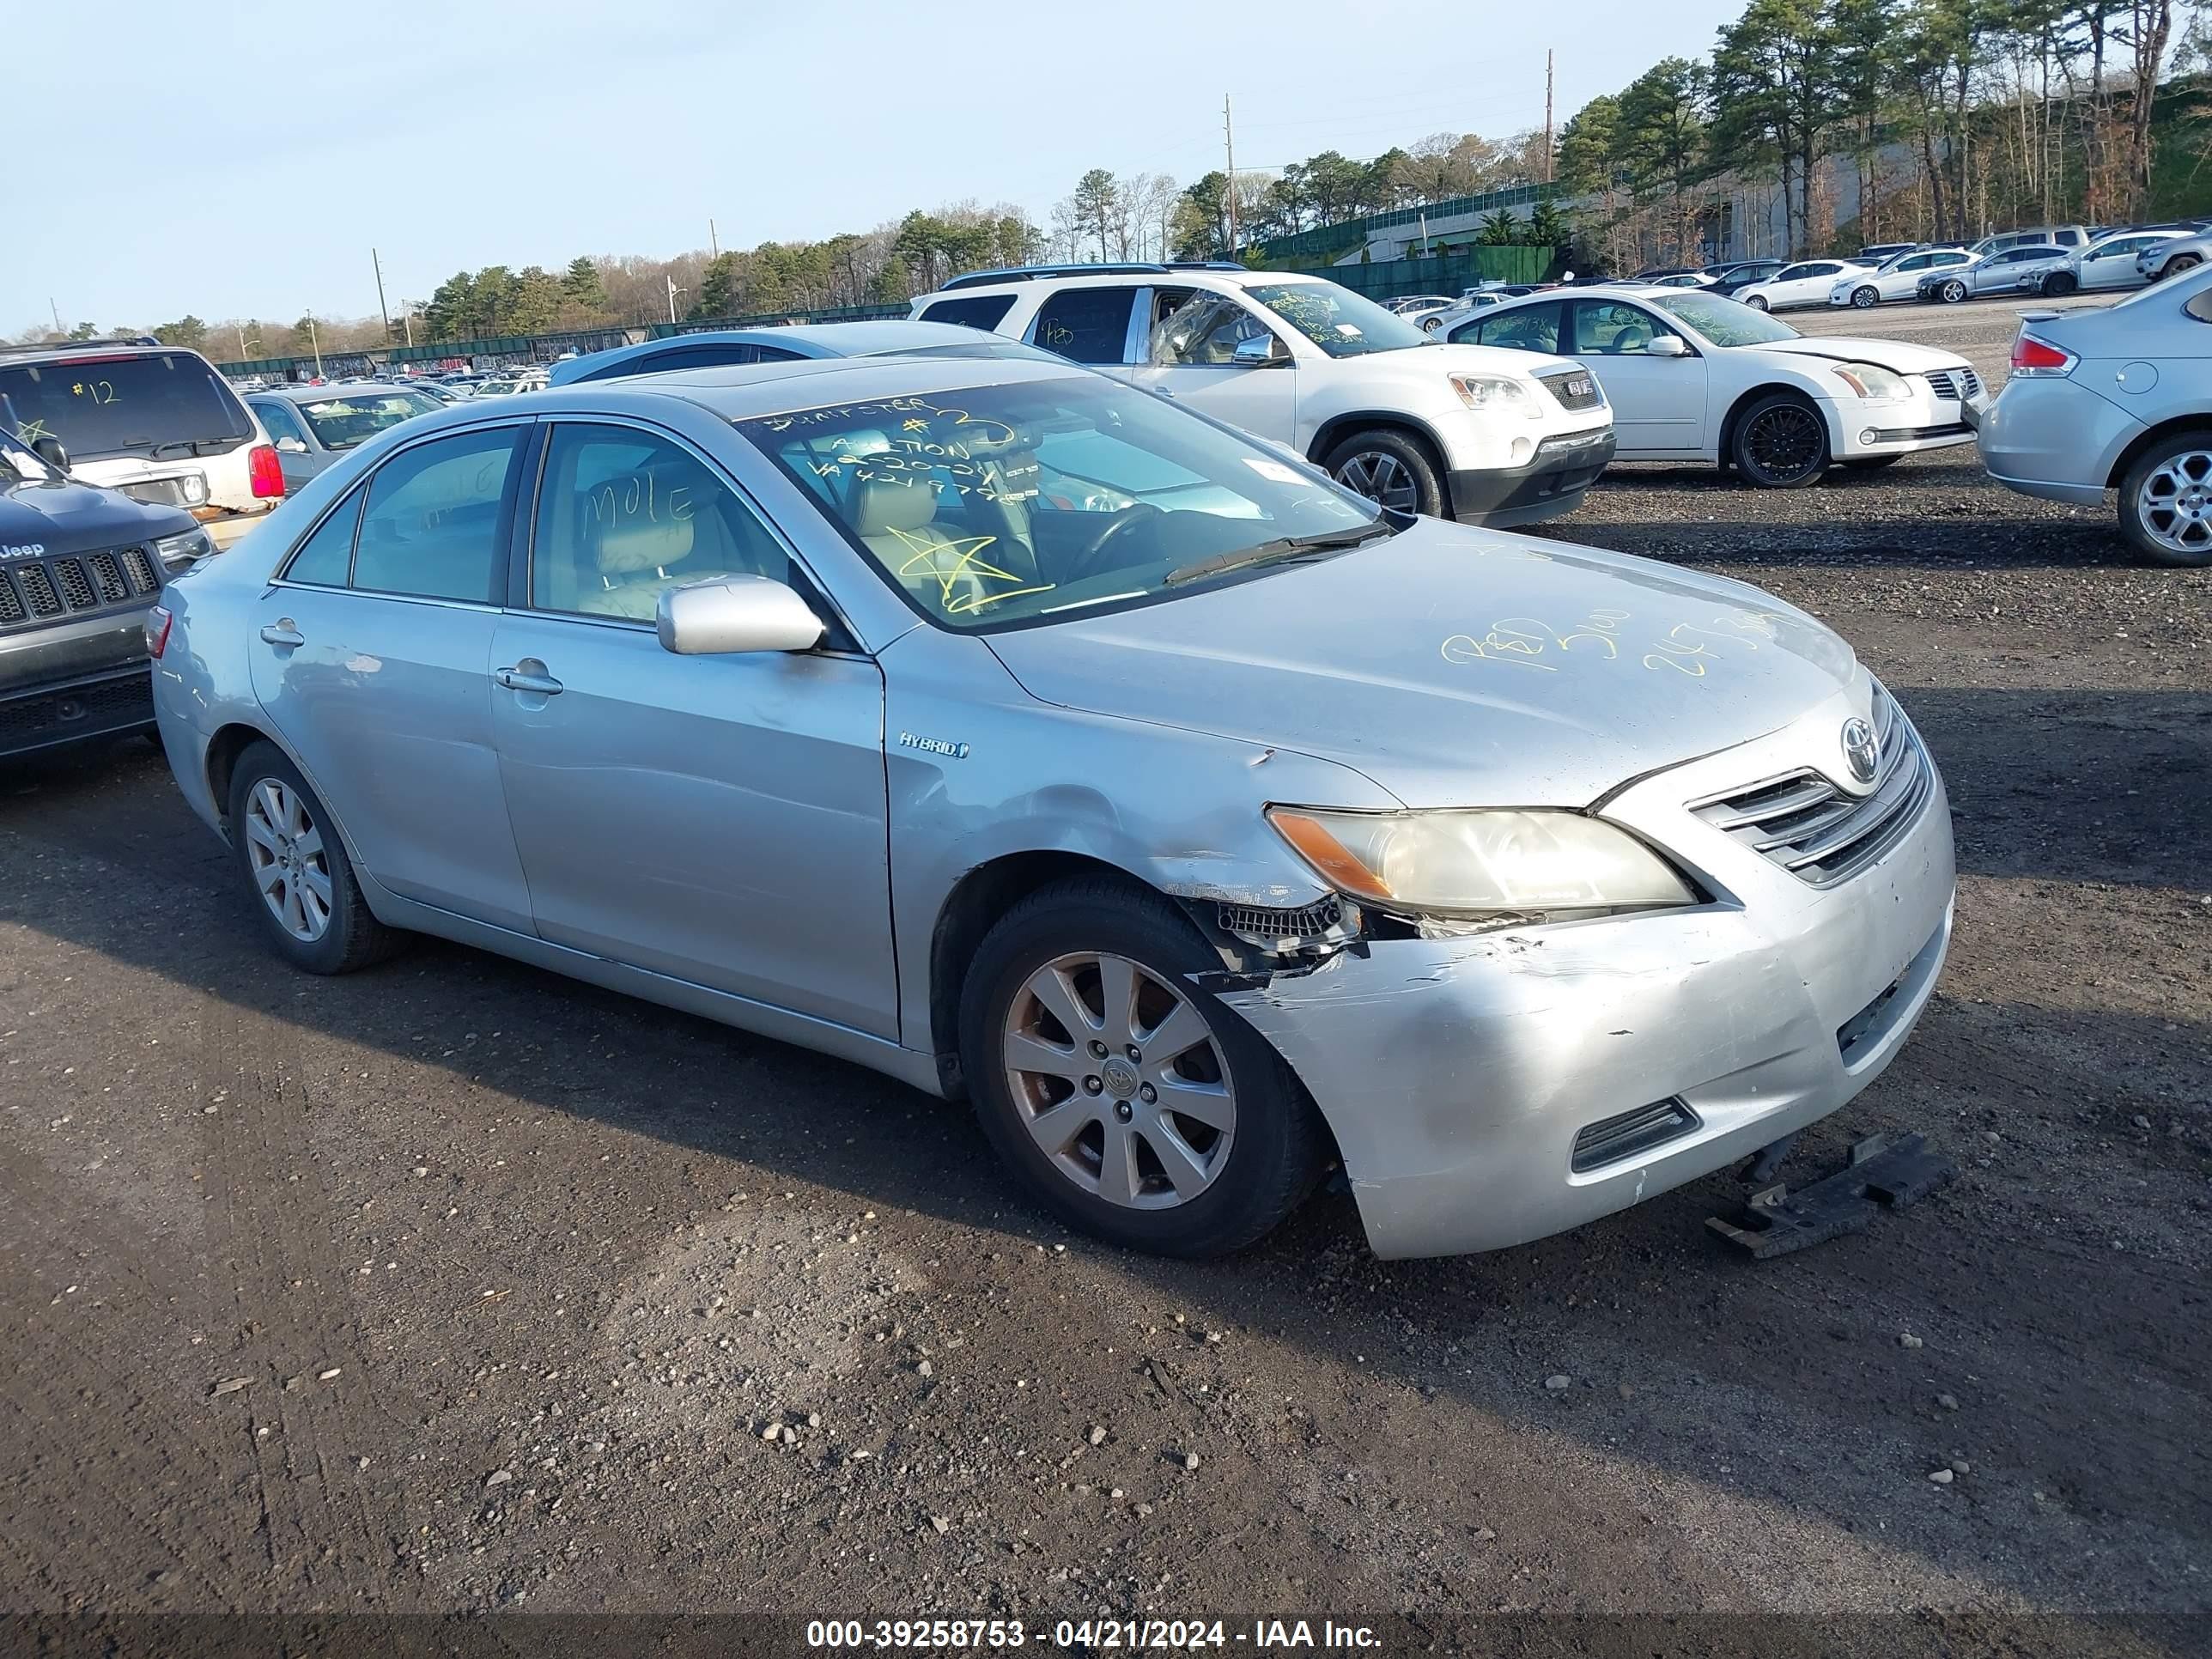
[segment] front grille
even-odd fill
[[[1969,368],[1954,371],[1946,370],[1928,372],[1923,377],[1939,398],[1950,401],[1959,401],[1978,395],[1983,386],[1977,372]]]
[[[1668,1098],[1584,1127],[1577,1133],[1571,1153],[1571,1170],[1578,1174],[1634,1158],[1699,1127],[1701,1122],[1693,1110],[1680,1098]]]
[[[1570,410],[1581,410],[1600,406],[1605,399],[1595,375],[1586,369],[1542,374],[1536,377],[1563,407]]]
[[[1887,692],[1876,684],[1873,709],[1878,755],[1874,787],[1864,796],[1851,795],[1814,770],[1802,770],[1694,806],[1697,816],[1815,887],[1827,887],[1848,879],[1879,860],[1906,834],[1933,793],[1933,766],[1911,726]]]
[[[143,546],[131,546],[86,555],[12,562],[0,567],[0,629],[59,617],[137,605],[159,594],[163,582],[153,558]]]

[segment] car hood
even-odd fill
[[[1027,693],[1049,703],[1320,756],[1356,769],[1409,805],[1586,805],[1629,780],[1775,731],[1851,683],[1857,669],[1849,646],[1809,617],[1744,584],[1623,556],[1424,519],[1390,539],[1326,560],[1119,613],[991,635],[988,641]]]
[[[106,550],[191,531],[197,522],[182,509],[141,503],[112,490],[72,483],[27,483],[0,487],[0,550],[42,546],[44,556],[62,556]]]
[[[1966,364],[1965,360],[1955,353],[1894,340],[1825,335],[1763,344],[1750,349],[1780,352],[1840,362],[1868,362],[1901,374],[1923,374],[1936,370],[1954,370]]]
[[[1582,364],[1565,357],[1472,343],[1443,342],[1421,349],[1425,354],[1416,361],[1423,367],[1440,366],[1445,372],[1477,373],[1527,377],[1560,373],[1575,373],[1583,368]],[[1357,361],[1373,362],[1372,358]]]

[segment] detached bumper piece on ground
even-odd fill
[[[1751,1194],[1735,1219],[1714,1215],[1706,1223],[1711,1231],[1759,1261],[1789,1254],[1867,1227],[1881,1210],[1901,1210],[1953,1180],[1957,1168],[1950,1159],[1928,1147],[1923,1135],[1913,1132],[1893,1142],[1880,1134],[1855,1143],[1846,1168],[1792,1193],[1780,1182]]]

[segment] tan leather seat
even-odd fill
[[[946,614],[959,614],[987,602],[989,592],[1011,585],[970,568],[976,562],[1003,569],[991,556],[995,538],[955,538],[935,524],[935,487],[927,480],[878,477],[856,482],[848,507],[854,532],[889,573],[926,604]]]
[[[631,520],[596,526],[595,566],[599,578],[597,587],[586,586],[577,608],[586,612],[650,620],[655,617],[659,592],[698,573],[671,574],[670,569],[692,554],[694,533],[692,520]]]

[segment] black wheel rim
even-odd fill
[[[1765,410],[1753,417],[1744,434],[1744,449],[1752,471],[1763,481],[1788,483],[1802,477],[1818,465],[1826,443],[1819,416],[1811,410],[1791,404]]]

